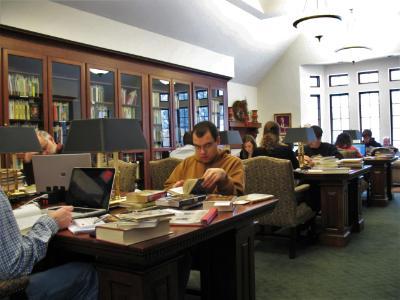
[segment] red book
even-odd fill
[[[210,208],[206,214],[201,218],[201,224],[206,225],[210,224],[217,216],[218,215],[218,211],[217,208]]]

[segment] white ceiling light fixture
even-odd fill
[[[306,34],[316,38],[320,41],[322,37],[334,31],[340,24],[342,20],[341,16],[328,11],[326,0],[324,1],[324,5],[320,5],[319,0],[315,0],[309,1],[315,3],[308,3],[308,0],[305,0],[305,3],[302,16],[301,16],[293,22],[293,26]]]
[[[353,9],[350,9],[349,22],[348,21],[347,36],[344,45],[336,50],[335,51],[340,57],[341,61],[346,62],[350,62],[355,63],[355,62],[363,60],[367,58],[371,55],[372,49],[361,42],[359,37],[361,33],[357,33],[356,26],[356,22],[355,17],[353,13]]]
[[[105,70],[98,69],[92,68],[90,68],[90,73],[97,75],[104,75],[109,73],[109,71]]]

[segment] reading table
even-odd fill
[[[93,257],[99,273],[101,299],[183,299],[185,288],[181,283],[180,278],[185,259],[190,255],[192,249],[201,249],[205,252],[195,251],[201,255],[195,259],[202,261],[201,270],[202,284],[202,295],[204,299],[255,299],[254,246],[254,228],[253,223],[255,219],[272,211],[278,200],[274,199],[257,203],[238,206],[233,212],[221,212],[215,220],[209,225],[201,227],[179,226],[171,226],[171,234],[165,236],[126,246],[99,241],[87,234],[73,235],[67,230],[58,233],[50,244],[49,255],[55,254],[59,257],[66,253],[83,254]]]

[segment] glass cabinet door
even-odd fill
[[[39,59],[9,54],[8,57],[8,113],[8,122],[12,125],[17,125],[32,126],[41,129],[45,129],[45,116],[44,112],[43,61]]]
[[[140,76],[128,74],[121,73],[120,101],[121,107],[122,107],[121,116],[122,118],[131,119],[137,119],[143,127],[142,120],[142,79]]]
[[[50,113],[52,114],[53,126],[53,133],[55,141],[58,143],[65,144],[70,122],[73,120],[77,120],[82,118],[81,80],[81,67],[77,65],[68,64],[57,62],[52,62],[51,93],[52,105]]]
[[[209,101],[208,88],[205,87],[195,86],[194,90],[195,108],[195,124],[196,124],[202,121],[208,121],[209,119]]]
[[[212,89],[211,92],[210,108],[211,114],[211,122],[215,124],[217,127],[219,131],[221,131],[225,130],[224,121],[225,112],[224,111],[224,90],[222,89]]]
[[[170,102],[170,83],[168,80],[152,79],[152,125],[153,123],[152,132],[152,143],[154,148],[170,148],[172,143],[171,142],[171,134],[170,129],[171,125]]]
[[[191,124],[190,113],[190,84],[174,82],[174,97],[175,119],[175,146],[183,146],[183,136],[186,132],[190,131]]]
[[[107,70],[103,70],[94,68],[89,68],[90,78],[90,118],[94,119],[99,118],[111,118],[116,117],[115,110],[115,73],[111,71]]]

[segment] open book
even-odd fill
[[[30,204],[24,205],[14,210],[13,211],[15,217],[19,228],[22,234],[26,234],[40,217],[44,214],[43,213],[39,207],[35,204],[34,203]]]
[[[182,195],[182,194],[186,195],[190,194],[195,195],[202,195],[207,194],[207,190],[202,186],[203,181],[202,177],[197,179],[186,179],[182,187],[178,187],[174,188],[168,190],[168,192],[174,195]]]

